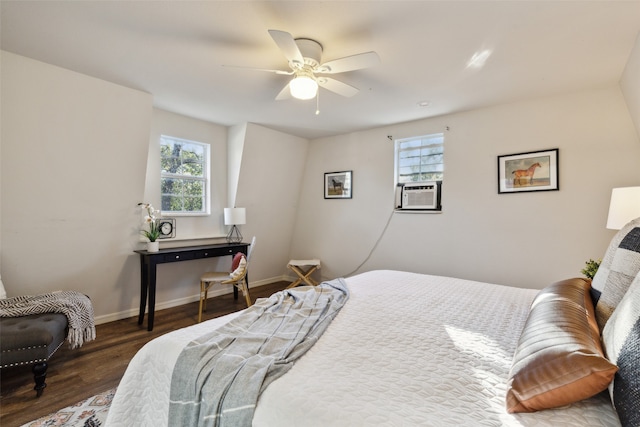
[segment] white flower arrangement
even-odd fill
[[[149,228],[148,230],[141,230],[141,234],[142,234],[151,242],[155,242],[160,235],[160,231],[159,227],[158,218],[160,215],[160,211],[155,209],[150,203],[137,203],[141,208],[147,210],[147,214],[145,217],[145,223],[148,224]]]

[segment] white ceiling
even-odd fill
[[[224,125],[252,122],[310,139],[534,97],[548,96],[617,84],[640,29],[640,1],[299,1],[17,1],[1,0],[1,49],[112,82],[151,93],[156,107]],[[353,98],[344,98],[322,89],[320,93],[320,115],[315,115],[316,101],[273,100],[291,77],[256,71],[222,67],[228,65],[287,70],[286,60],[266,30],[276,29],[319,41],[324,46],[323,61],[373,50],[380,54],[380,66],[332,76],[361,89]],[[470,66],[471,57],[484,51],[491,53],[483,67]],[[417,106],[422,100],[430,104],[426,107]]]

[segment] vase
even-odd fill
[[[147,252],[158,252],[159,250],[159,241],[155,241],[151,242],[147,242]]]

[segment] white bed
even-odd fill
[[[568,406],[531,413],[509,414],[505,408],[505,392],[515,349],[533,300],[539,290],[515,288],[458,279],[393,271],[372,271],[345,280],[352,295],[319,341],[283,376],[272,383],[260,397],[253,420],[253,426],[526,426],[620,426],[619,421],[606,392]],[[182,348],[192,340],[234,318],[234,314],[169,333],[150,342],[133,358],[119,386],[107,419],[107,426],[167,426],[170,384],[173,367]]]

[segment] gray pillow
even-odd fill
[[[626,225],[615,235],[610,244],[599,268],[593,279],[591,293],[595,308],[597,322],[601,332],[617,305],[626,293],[630,285],[640,270],[640,218],[637,218]]]
[[[609,389],[613,403],[623,426],[640,426],[640,364],[638,360],[640,353],[640,273],[633,281],[628,290],[609,319],[603,331],[603,343],[607,356],[611,362],[618,366],[618,370]]]

